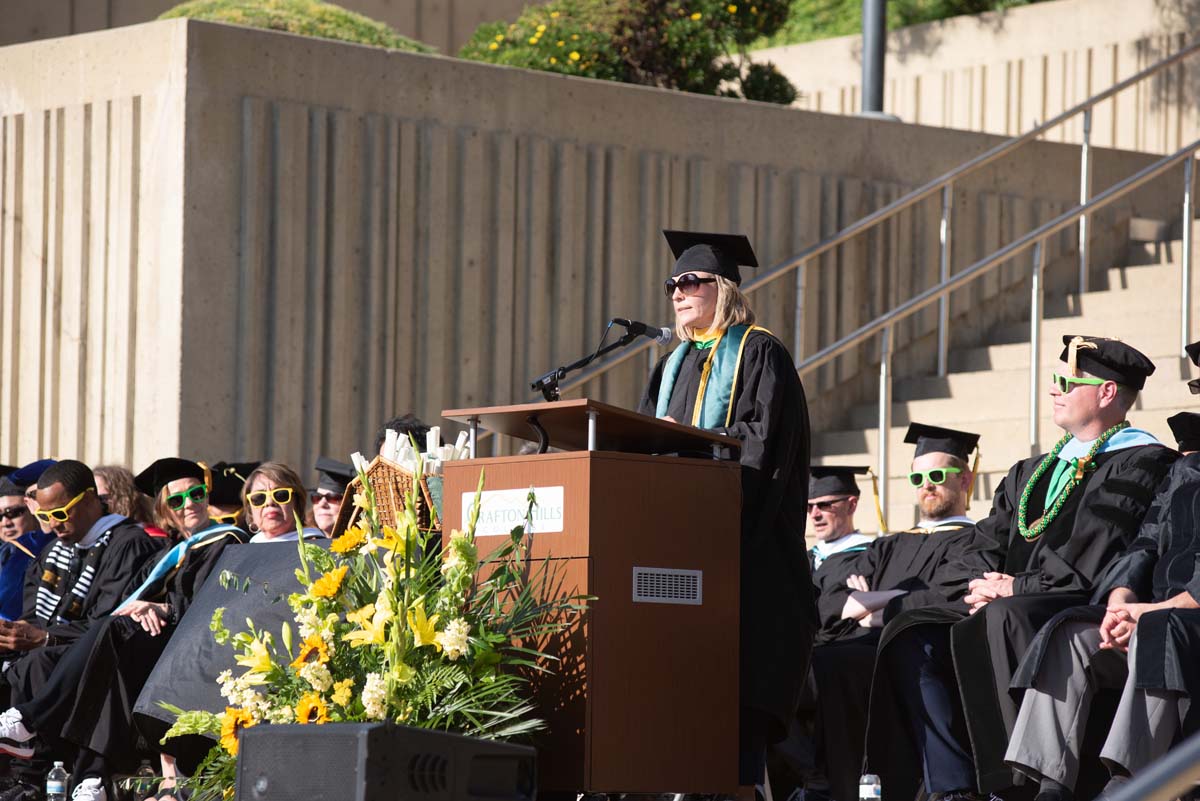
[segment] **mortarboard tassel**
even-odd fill
[[[872,469],[868,468],[867,473],[871,480],[874,504],[880,528],[880,535],[885,534],[889,531],[880,501],[878,479],[877,475]]]
[[[978,478],[978,469],[980,464],[981,456],[980,448],[976,447],[975,455],[972,467],[972,479],[968,491],[968,506],[973,496],[974,488]]]
[[[198,461],[197,463],[203,471],[204,477],[204,483],[208,492],[211,494],[213,490],[213,485],[211,469],[205,461]]]
[[[1073,377],[1078,377],[1077,358],[1077,351],[1080,349],[1099,349],[1096,344],[1088,341],[1081,336],[1074,336],[1068,346],[1068,355],[1067,362],[1069,375]]]

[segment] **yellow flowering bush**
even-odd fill
[[[495,22],[481,26],[459,53],[463,58],[579,76],[643,84],[706,94],[719,94],[787,104],[795,100],[795,89],[772,65],[753,65],[746,56],[748,43],[775,32],[787,19],[789,0],[753,0],[734,4],[725,0],[552,0],[544,4],[530,4],[514,23]]]
[[[216,800],[233,789],[240,730],[262,723],[320,725],[333,722],[392,721],[500,740],[522,736],[543,727],[529,698],[526,673],[545,668],[536,644],[576,621],[586,598],[550,597],[556,578],[549,561],[528,565],[524,525],[516,527],[502,545],[487,557],[486,580],[476,576],[480,563],[474,532],[479,513],[478,492],[465,531],[453,531],[443,547],[439,533],[419,529],[414,512],[416,496],[409,496],[404,516],[395,528],[380,526],[369,483],[364,481],[362,527],[346,532],[326,549],[309,541],[297,543],[302,567],[295,572],[302,590],[287,597],[292,616],[277,633],[257,629],[249,619],[243,632],[231,633],[219,608],[209,624],[216,642],[233,646],[240,673],[227,669],[216,679],[228,705],[223,713],[172,709],[178,718],[166,737],[203,733],[219,741],[188,783],[196,801]]]

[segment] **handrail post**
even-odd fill
[[[1092,182],[1092,157],[1090,141],[1092,125],[1092,107],[1088,106],[1083,113],[1083,131],[1080,170],[1080,206],[1086,205],[1091,196]],[[1085,209],[1079,216],[1078,231],[1079,289],[1081,295],[1089,290],[1089,239],[1090,229],[1088,213]]]
[[[879,384],[878,430],[878,461],[879,501],[885,520],[888,512],[890,470],[888,442],[892,423],[892,378],[891,363],[892,359],[894,326],[888,325],[881,330],[881,342]]]
[[[939,235],[940,248],[939,263],[939,280],[942,284],[950,278],[953,201],[953,182],[949,182],[942,189],[942,205]],[[949,315],[950,299],[948,295],[939,299],[938,306],[937,345],[937,373],[939,377],[945,377],[948,371],[949,327]]]
[[[1030,455],[1039,454],[1040,400],[1040,376],[1041,372],[1040,349],[1042,314],[1042,277],[1044,265],[1044,240],[1038,240],[1033,246],[1033,258],[1031,278],[1030,323],[1029,427]]]
[[[796,268],[795,290],[796,294],[794,309],[793,361],[798,364],[803,358],[804,339],[803,334],[806,282],[807,260],[803,260]]]
[[[1186,357],[1186,346],[1191,340],[1191,299],[1192,291],[1191,282],[1192,260],[1193,201],[1195,153],[1189,154],[1184,163],[1184,192],[1182,208],[1181,289],[1182,296],[1181,317],[1181,332],[1180,354]]]

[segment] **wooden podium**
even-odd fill
[[[736,454],[738,442],[706,431],[655,419],[593,401],[579,400],[494,408],[444,411],[445,418],[532,440],[539,438],[527,421],[534,415],[555,448],[592,444],[593,449],[445,463],[443,530],[460,529],[484,469],[484,502],[476,537],[482,557],[524,516],[526,493],[534,487],[539,503],[532,534],[531,556],[555,560],[563,594],[594,595],[583,624],[543,646],[563,661],[549,665],[556,673],[535,679],[535,696],[550,729],[537,738],[540,793],[735,793],[737,789],[740,472],[738,462],[712,459],[714,445]],[[682,458],[677,453],[711,454],[706,458]]]

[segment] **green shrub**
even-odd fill
[[[765,36],[752,44],[753,49],[791,44],[861,33],[862,0],[791,0],[788,20],[773,33]],[[974,14],[1035,3],[1043,0],[888,0],[887,13],[889,30],[966,14]]]
[[[744,54],[747,44],[774,32],[786,19],[789,0],[566,0],[553,0],[547,4],[528,7],[514,23],[489,23],[478,28],[459,54],[462,58],[571,75],[641,84],[706,94],[717,94],[784,103],[795,98],[794,87],[770,65],[750,65]]]
[[[184,17],[287,32],[307,36],[415,52],[434,52],[432,47],[400,35],[388,25],[322,0],[189,0],[163,13],[159,19]]]

